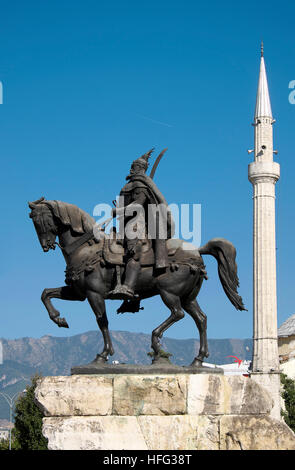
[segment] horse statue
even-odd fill
[[[124,272],[124,258],[123,247],[116,240],[112,234],[106,234],[103,227],[98,226],[93,218],[75,205],[55,200],[45,200],[43,197],[37,201],[28,203],[31,210],[30,214],[42,248],[45,253],[59,245],[66,262],[66,286],[44,289],[41,298],[49,314],[50,319],[60,327],[68,328],[68,323],[52,305],[51,299],[58,298],[63,300],[80,301],[87,299],[96,317],[97,323],[103,335],[104,345],[103,351],[96,356],[92,364],[106,364],[109,357],[113,355],[114,351],[108,327],[108,321],[105,306],[105,301],[116,284],[120,281],[121,271]],[[155,273],[153,266],[153,254],[150,246],[145,246],[141,270],[137,281],[135,293],[138,300],[125,301],[120,311],[138,311],[140,300],[159,295],[170,311],[170,316],[152,331],[151,342],[155,362],[163,357],[160,340],[164,332],[171,326],[183,318],[186,312],[192,317],[199,331],[200,345],[198,355],[194,359],[190,367],[201,367],[204,359],[209,356],[207,340],[207,317],[202,311],[196,299],[205,277],[207,278],[202,255],[212,255],[217,260],[219,277],[226,295],[237,310],[246,310],[237,291],[239,284],[236,261],[236,250],[232,243],[222,238],[215,238],[199,248],[182,240],[172,239],[167,241],[169,265],[165,272]]]

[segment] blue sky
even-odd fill
[[[53,301],[67,319],[71,329],[60,329],[49,320],[40,298],[43,288],[64,285],[64,261],[59,251],[43,254],[28,214],[27,202],[43,196],[76,204],[91,214],[95,205],[102,202],[111,203],[123,185],[132,160],[154,146],[157,152],[168,146],[168,150],[157,171],[155,181],[169,202],[202,204],[202,244],[214,237],[225,237],[236,245],[241,294],[249,312],[237,312],[225,296],[218,278],[216,262],[213,258],[205,257],[209,279],[203,286],[198,300],[208,319],[209,338],[252,337],[252,187],[247,178],[247,166],[253,157],[246,150],[253,147],[253,117],[259,69],[260,41],[264,39],[266,63],[273,113],[277,121],[274,128],[275,146],[279,151],[277,159],[281,165],[281,178],[277,185],[277,230],[278,324],[294,313],[294,176],[295,172],[294,147],[295,106],[288,102],[288,83],[295,78],[294,4],[290,2],[249,1],[245,2],[151,1],[29,1],[0,2],[0,80],[3,85],[3,103],[0,107],[1,203],[1,258],[0,337],[11,338],[46,335],[67,336],[98,328],[88,303]],[[143,302],[145,309],[137,314],[116,315],[119,302],[107,301],[110,329],[149,333],[168,316],[169,312],[157,298]],[[181,338],[199,337],[191,318],[187,316],[167,332],[166,336]]]

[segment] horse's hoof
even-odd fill
[[[202,367],[202,361],[200,359],[196,358],[195,358],[191,364],[190,367]]]
[[[90,363],[93,364],[106,364],[108,361],[108,357],[105,357],[101,355],[97,354],[96,358]]]
[[[159,356],[161,357],[155,357],[152,361],[152,365],[171,365],[171,363],[169,359],[170,358],[166,358]]]
[[[58,326],[60,327],[69,328],[69,326],[66,320],[64,319],[66,318],[60,318],[58,321]]]

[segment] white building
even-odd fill
[[[9,439],[9,435],[10,431],[8,428],[0,428],[0,441],[3,440],[7,440]]]
[[[295,380],[295,314],[290,317],[282,324],[278,330],[278,339],[279,351],[280,367],[281,371],[290,377],[291,379]]]
[[[224,375],[238,375],[249,376],[250,367],[251,365],[251,361],[244,360],[239,363],[237,362],[228,364],[218,365],[205,362],[204,361],[203,366],[213,368],[220,368],[224,370]]]

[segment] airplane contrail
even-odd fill
[[[173,127],[173,126],[167,123],[155,120],[146,116],[139,114],[135,113],[138,117],[148,120],[156,124],[158,124],[168,127]]]

